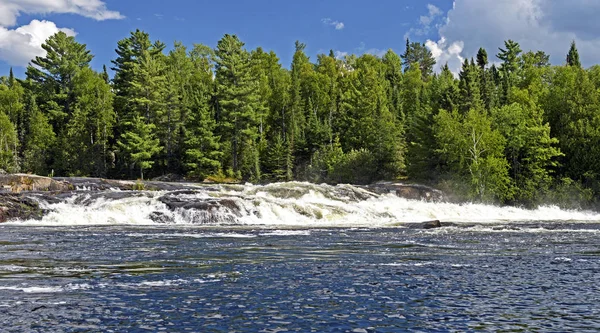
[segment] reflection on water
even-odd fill
[[[309,230],[124,227],[36,227],[0,226],[0,321],[5,332],[156,332],[348,332],[449,331],[600,331],[600,225],[589,223],[582,224],[521,224],[443,228],[429,231],[402,229],[315,229]]]

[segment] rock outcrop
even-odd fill
[[[40,220],[44,214],[44,210],[40,208],[38,203],[34,200],[32,198],[26,197],[20,194],[8,193],[0,193],[0,223],[12,220],[32,220],[30,219]]]
[[[431,229],[440,228],[444,226],[439,220],[431,220],[433,221],[428,221],[417,223],[407,223],[402,226],[412,229]]]
[[[70,183],[63,181],[56,180],[52,178],[26,174],[0,174],[0,185],[5,192],[9,192],[18,193],[26,191],[44,191],[61,192],[75,189]]]

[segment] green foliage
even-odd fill
[[[230,160],[226,160],[225,165],[231,166],[235,173],[241,172],[244,179],[260,180],[260,173],[257,169],[260,162],[257,146],[259,135],[259,124],[257,115],[262,106],[259,98],[258,83],[252,75],[251,68],[250,55],[244,48],[244,43],[239,40],[236,35],[226,35],[217,43],[216,56],[216,94],[218,105],[219,133],[223,141],[228,141],[228,145],[224,146],[229,150]]]
[[[312,163],[309,167],[307,175],[307,179],[313,182],[344,183],[363,184],[367,184],[373,181],[373,176],[372,169],[376,167],[376,162],[372,153],[365,149],[356,150],[352,150],[348,153],[344,153],[337,138],[333,145],[329,145],[318,151],[314,154]]]
[[[147,124],[141,116],[137,116],[133,121],[126,124],[130,126],[131,130],[121,136],[118,145],[124,157],[126,158],[131,169],[137,168],[140,172],[140,178],[144,180],[144,170],[150,168],[154,163],[153,156],[161,151],[162,149],[159,144],[159,140],[153,134],[155,127],[153,124]]]
[[[26,108],[26,112],[28,115],[28,125],[26,129],[25,139],[23,141],[22,171],[44,175],[49,173],[48,162],[50,159],[50,149],[53,145],[56,139],[55,134],[47,118],[39,109],[34,96],[31,96],[29,103]]]
[[[503,155],[505,144],[505,138],[496,130],[492,129],[492,120],[487,114],[479,110],[473,109],[463,116],[456,111],[450,112],[443,110],[435,117],[435,134],[439,147],[438,151],[451,173],[463,179],[469,186],[471,198],[485,201],[508,200],[513,196],[508,170],[508,164]]]
[[[17,152],[19,143],[16,130],[9,117],[5,113],[0,113],[0,168],[8,172],[16,172],[19,168]]]
[[[435,58],[423,44],[408,41],[402,57],[390,50],[381,57],[348,55],[338,60],[333,52],[317,55],[314,61],[305,53],[306,45],[297,41],[289,71],[274,52],[257,48],[249,52],[237,35],[225,35],[214,49],[198,43],[189,49],[177,41],[167,53],[162,42],[151,40],[149,33],[137,30],[117,43],[112,80],[104,66],[99,74],[90,68],[91,52],[74,38],[60,32],[43,43],[47,55],[33,59],[25,80],[16,79],[11,71],[0,79],[0,169],[46,174],[133,178],[171,173],[197,180],[230,181],[286,181],[296,179],[334,183],[365,183],[402,178],[438,185],[464,199],[532,206],[548,201],[567,207],[592,207],[600,193],[600,65],[583,71],[576,46],[573,42],[565,66],[550,66],[549,55],[542,51],[522,51],[518,43],[508,39],[498,51],[499,69],[482,47],[475,58],[464,61],[457,78],[446,64],[434,75]]]
[[[424,43],[410,42],[408,38],[406,41],[406,46],[404,54],[402,55],[403,63],[405,67],[405,71],[408,71],[410,68],[415,67],[421,71],[423,80],[426,82],[433,72],[433,67],[435,66],[436,62],[430,50],[426,47]]]
[[[579,54],[577,49],[575,41],[572,41],[571,44],[566,60],[567,65],[570,66],[581,68],[581,63],[579,58]]]
[[[115,123],[115,114],[113,108],[113,97],[109,86],[101,75],[88,68],[84,68],[74,77],[74,93],[76,97],[73,114],[66,126],[66,132],[64,132],[64,140],[70,143],[62,149],[67,155],[64,160],[69,164],[63,168],[70,174],[87,176],[106,177],[108,170],[108,159],[110,143],[113,133],[113,127]]]

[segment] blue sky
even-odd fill
[[[294,49],[294,41],[299,40],[307,44],[307,53],[313,57],[318,53],[328,53],[330,49],[340,52],[357,53],[374,52],[391,48],[402,53],[404,46],[404,36],[413,27],[418,27],[420,15],[428,15],[427,3],[404,0],[387,0],[368,2],[359,0],[343,1],[288,1],[266,0],[245,1],[147,0],[106,0],[105,4],[108,10],[119,12],[124,18],[120,19],[96,20],[82,15],[54,13],[47,14],[33,13],[21,13],[17,20],[17,24],[9,29],[29,24],[33,19],[52,21],[59,27],[74,30],[78,41],[86,44],[95,56],[93,67],[99,70],[103,64],[109,64],[115,55],[114,51],[117,41],[128,36],[129,32],[138,28],[148,32],[152,39],[160,39],[170,47],[176,39],[190,46],[194,43],[202,43],[214,47],[219,39],[226,33],[237,34],[249,50],[261,46],[278,54],[284,66],[289,66]],[[452,3],[447,0],[430,1],[446,12]],[[10,65],[6,60],[0,63],[0,73],[6,73]],[[24,70],[15,66],[15,73],[20,73]],[[426,36],[417,36],[421,39]]]
[[[600,23],[593,18],[600,15],[600,1],[579,0],[563,1],[529,0],[417,0],[381,0],[375,1],[353,0],[308,0],[304,1],[266,0],[243,1],[163,0],[0,0],[0,75],[7,73],[10,66],[14,66],[16,75],[22,76],[29,58],[43,53],[40,41],[60,29],[76,36],[78,41],[86,44],[95,56],[92,66],[97,70],[114,58],[116,43],[137,28],[147,31],[153,39],[159,39],[170,46],[177,40],[189,46],[195,43],[203,43],[213,47],[225,33],[237,34],[250,50],[259,46],[277,53],[284,66],[288,67],[294,50],[294,43],[297,39],[307,44],[307,53],[314,59],[317,53],[328,53],[332,48],[340,57],[347,53],[380,53],[390,48],[399,53],[403,52],[405,36],[410,36],[412,40],[425,42],[441,65],[447,62],[454,71],[458,71],[462,59],[474,56],[479,47],[485,47],[492,58],[503,41],[510,38],[519,42],[524,50],[543,50],[549,53],[554,64],[561,64],[571,41],[576,40],[585,66],[600,62],[600,37],[597,33]]]

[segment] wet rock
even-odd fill
[[[90,192],[83,196],[79,196],[74,202],[75,204],[79,204],[87,206],[95,202],[99,199],[104,199],[107,201],[114,201],[134,197],[151,197],[150,193],[143,192],[125,191],[120,192],[118,191],[105,191],[101,192]]]
[[[239,224],[239,218],[252,214],[252,212],[247,211],[244,207],[240,207],[233,198],[181,198],[176,195],[168,194],[157,199],[168,207],[169,210],[173,211],[188,223],[197,224],[208,224],[231,225]],[[159,214],[151,217],[152,219],[163,220],[162,216]]]
[[[52,178],[26,174],[0,174],[0,184],[4,191],[8,191],[16,193],[27,191],[54,191],[59,192],[72,190],[75,188],[69,183],[64,181],[56,180]]]
[[[175,196],[164,196],[159,198],[159,201],[163,203],[171,210],[182,209],[189,210],[191,209],[203,211],[207,211],[224,209],[240,217],[242,216],[240,208],[233,199],[225,198],[204,198],[193,200],[186,199],[186,201]]]
[[[44,211],[34,199],[17,194],[9,193],[0,193],[0,223],[15,220],[28,220],[32,219],[39,220],[43,217]]]
[[[438,220],[433,220],[431,221],[427,221],[419,223],[408,223],[404,225],[405,227],[413,229],[431,229],[440,228],[444,225]]]
[[[382,194],[393,193],[399,197],[414,200],[437,201],[443,201],[445,198],[443,192],[428,186],[417,184],[409,184],[389,182],[381,182],[366,186],[366,188],[376,193]]]
[[[165,224],[172,223],[173,221],[173,219],[171,217],[164,213],[160,212],[152,212],[149,216],[149,217],[152,221],[156,223]]]

